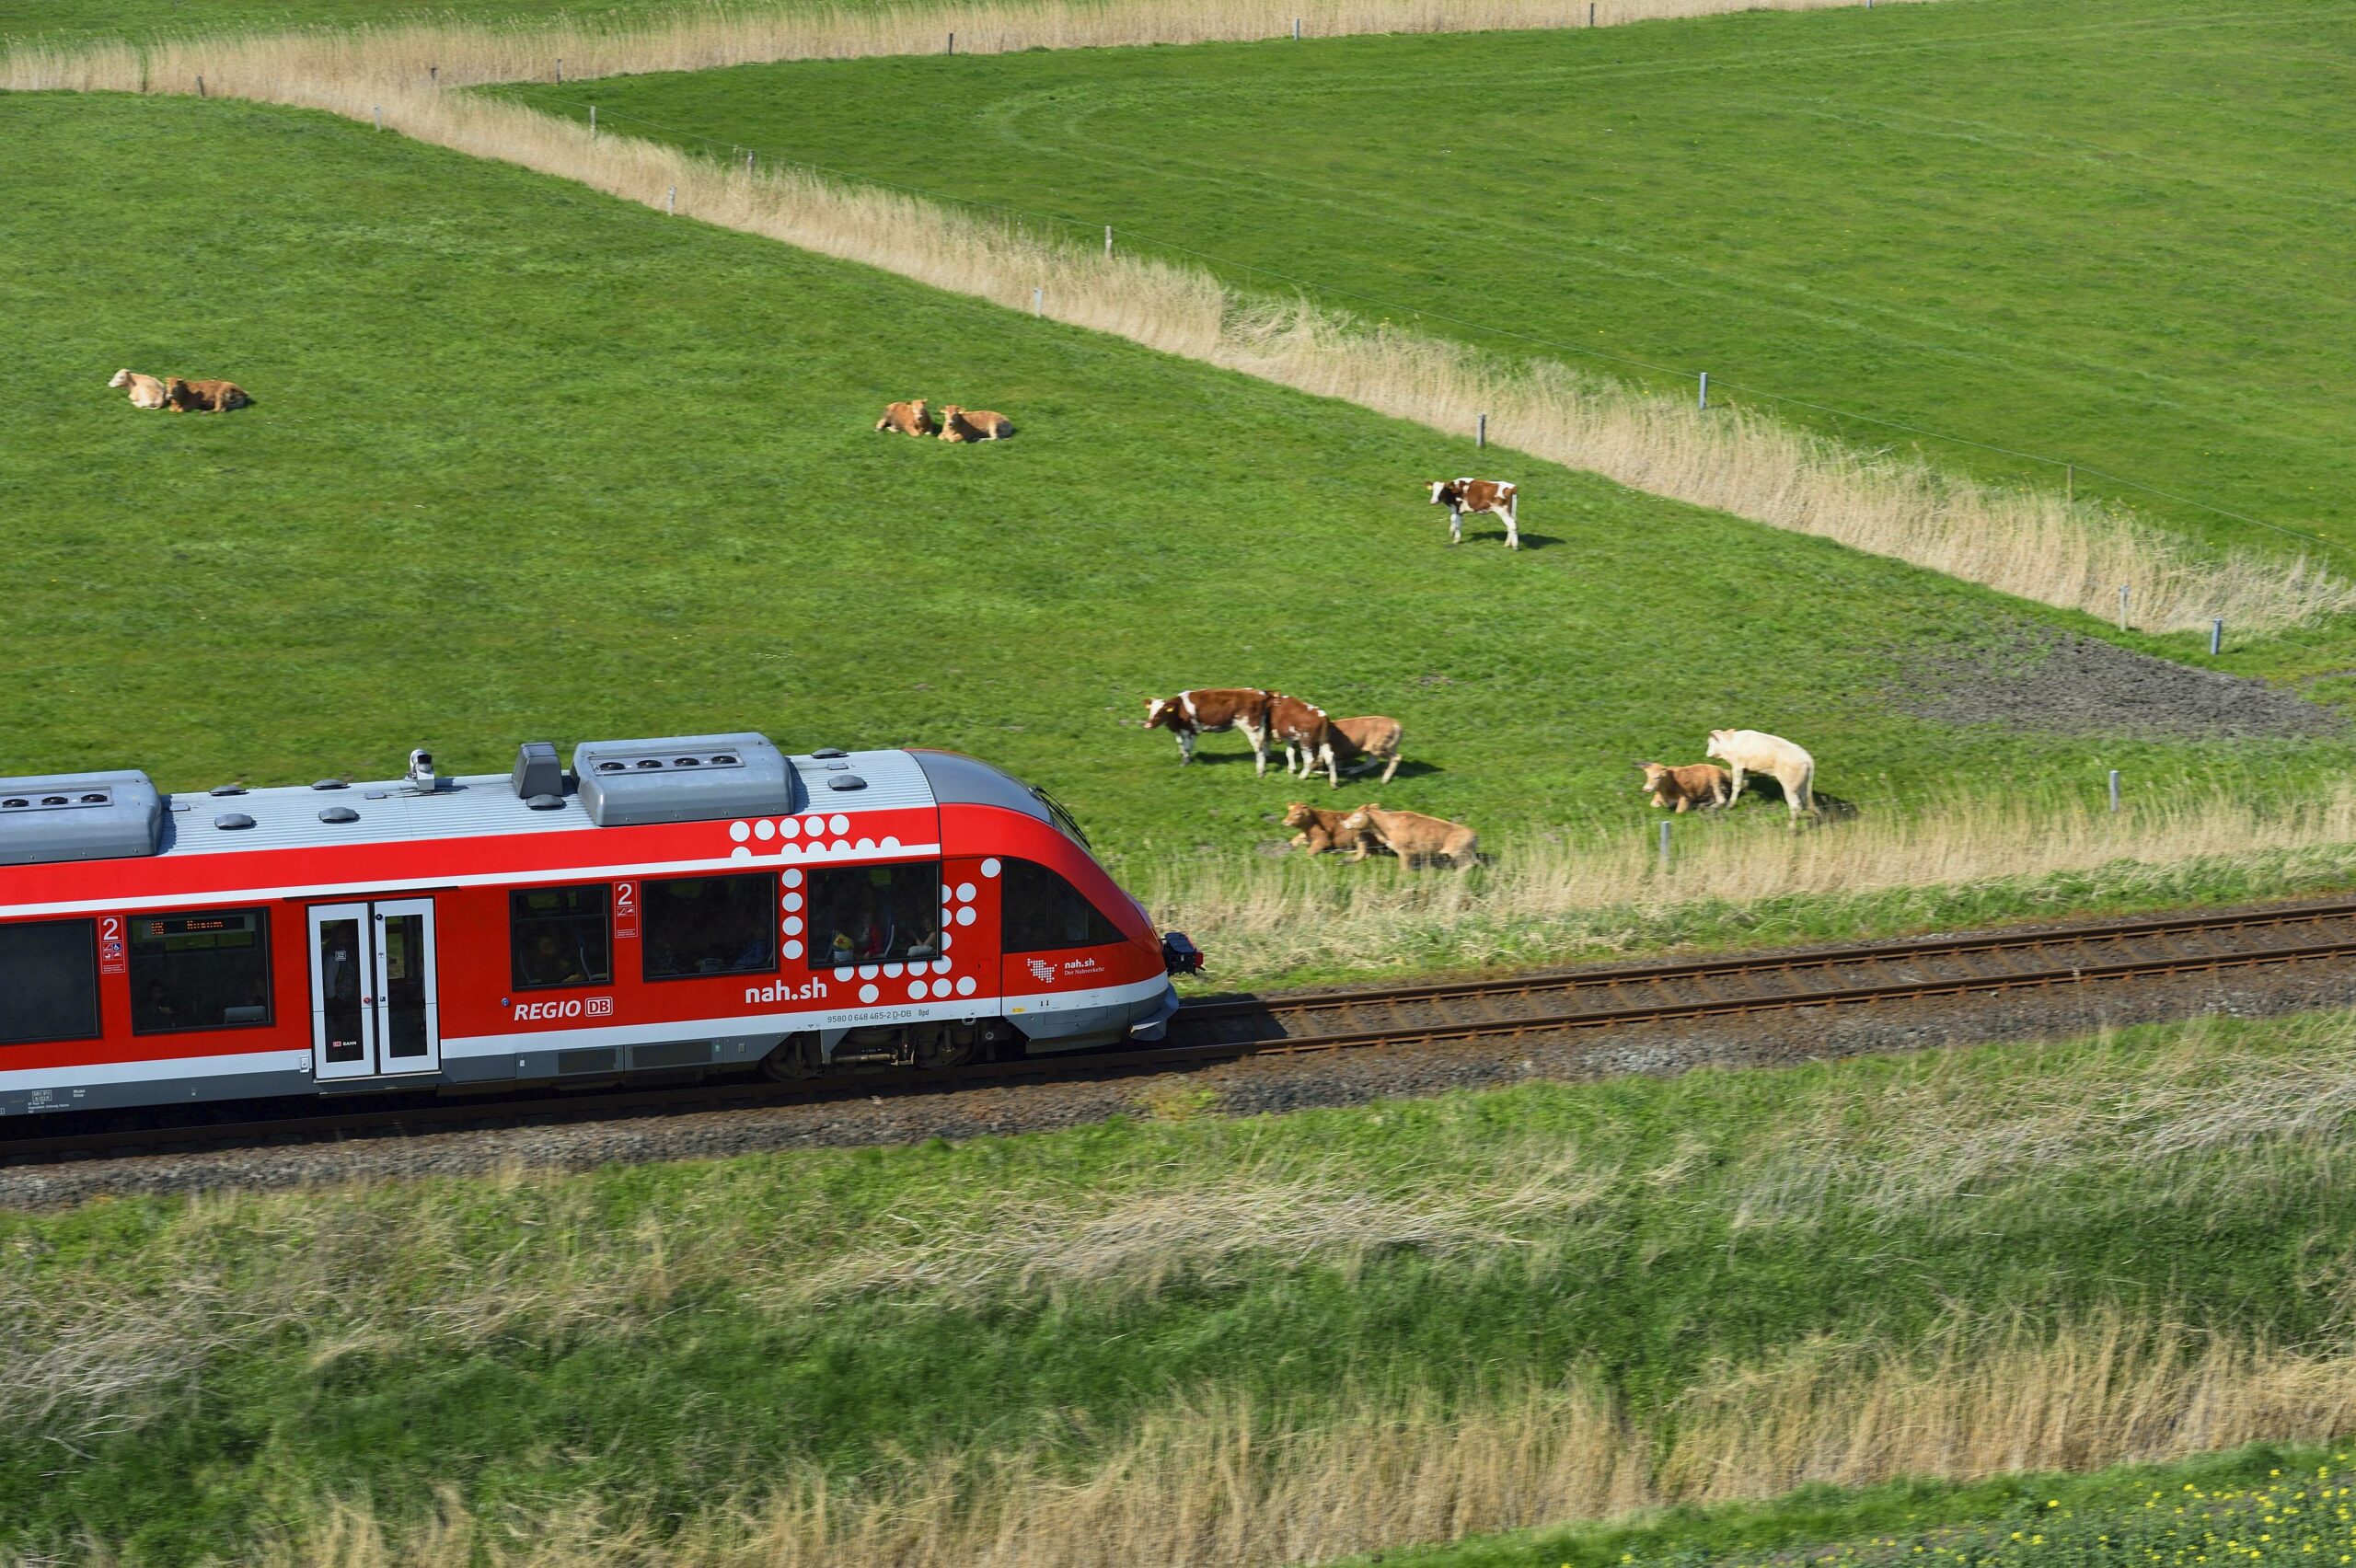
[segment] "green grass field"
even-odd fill
[[[523,90],[529,102],[653,137],[701,135],[849,174],[1080,221],[1072,236],[1201,259],[1238,285],[1312,296],[1517,353],[1584,350],[1711,374],[1716,394],[1735,385],[2074,462],[2356,547],[2356,414],[2334,386],[2356,348],[2356,298],[2334,285],[2356,187],[2356,99],[2345,90],[2356,12],[2345,0],[2249,0],[2223,9],[2194,0],[1977,0],[1580,30],[763,66]],[[2080,475],[2080,494],[2112,494],[2202,537],[2288,549],[2295,541]],[[2060,471],[1932,442],[1937,464],[2060,486]],[[1826,421],[1863,445],[1908,444],[1904,432]],[[922,105],[907,124],[877,117],[882,104]]]
[[[1517,558],[1487,529],[1453,552],[1418,480],[1475,464],[1470,444],[318,116],[214,101],[23,96],[0,101],[19,199],[0,219],[14,267],[0,281],[29,396],[0,406],[0,492],[11,549],[10,637],[22,673],[0,698],[0,772],[136,764],[174,788],[386,771],[420,743],[457,767],[504,768],[515,742],[760,726],[793,745],[927,742],[993,757],[1068,796],[1114,854],[1236,850],[1275,838],[1287,785],[1252,779],[1240,743],[1218,736],[1183,774],[1169,738],[1138,730],[1143,698],[1185,686],[1259,683],[1403,720],[1415,744],[1388,801],[1472,821],[1501,846],[1531,824],[1644,818],[1630,761],[1662,752],[1691,761],[1710,727],[1744,722],[1806,738],[1832,794],[1880,802],[1946,784],[1958,732],[1896,713],[1881,695],[1904,648],[2066,619],[1887,561],[1636,494],[1567,470],[1529,477],[1545,500]],[[1975,735],[1975,765],[2030,785],[2098,790],[2102,767],[2290,779],[2350,743],[2172,744]],[[884,399],[919,392],[1012,410],[1024,433],[987,448],[902,441],[870,430]],[[259,404],[226,418],[139,412],[103,383],[123,366],[238,379]]]
[[[149,1563],[249,1559],[259,1535],[322,1527],[324,1499],[368,1497],[380,1521],[415,1523],[442,1487],[487,1529],[524,1531],[584,1505],[661,1537],[825,1474],[846,1519],[945,1457],[965,1479],[947,1512],[1043,1502],[1148,1430],[1251,1434],[1211,1487],[1274,1484],[1334,1424],[1394,1414],[1369,1453],[1543,1452],[1565,1434],[1630,1448],[1664,1498],[1715,1441],[1765,1497],[1829,1461],[1795,1412],[1817,1409],[1830,1441],[1869,1391],[1911,1409],[1891,1375],[1923,1365],[2032,1403],[2046,1382],[2071,1384],[2070,1451],[2099,1456],[2124,1436],[2101,1391],[2148,1343],[2320,1357],[2300,1385],[2322,1401],[2354,1377],[2338,1346],[2356,1216],[2344,1081],[2355,1049],[2344,1020],[2136,1031],[2109,1042],[1508,1090],[1239,1121],[1200,1115],[1202,1095],[1160,1093],[1154,1115],[1068,1132],[910,1147],[186,1201],[135,1198],[0,1220],[0,1411],[17,1439],[0,1446],[0,1539],[22,1551],[80,1536],[133,1545]],[[2022,1353],[2108,1320],[2122,1360],[2049,1367]],[[1889,1437],[1882,1472],[1937,1470],[1941,1424],[1926,1416],[1916,1438]],[[2049,1452],[2009,1429],[1996,1401],[1993,1430],[1956,1427],[1958,1452]],[[2242,1391],[2228,1386],[2204,1419],[2230,1432]],[[999,1497],[985,1479],[1013,1456],[1022,1477]],[[1617,1424],[1580,1426],[1582,1398]],[[1140,1465],[1138,1487],[1177,1483]]]

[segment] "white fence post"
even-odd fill
[[[374,107],[375,129],[380,133],[384,129],[381,105]]]
[[[1112,225],[1106,225],[1104,231],[1104,253],[1107,259],[1112,258],[1114,251],[1114,233]]]
[[[1044,286],[1035,286],[1034,292],[1034,317],[1044,317]]]
[[[1296,41],[1299,41],[1301,38],[1301,30],[1302,23],[1300,17],[1296,17],[1293,21],[1292,38]]]
[[[595,136],[597,130],[597,108],[593,104],[589,106],[588,121],[588,133],[593,140]]]
[[[2212,658],[2218,656],[2221,652],[2223,618],[2213,618],[2212,622],[2212,634],[2210,641],[2210,654]]]
[[[2119,597],[2118,622],[2119,628],[2122,631],[2129,629],[2129,618],[2130,589],[2128,585],[2120,585],[2118,592]]]
[[[2109,811],[2115,814],[2120,810],[2120,770],[2111,768],[2108,772],[2108,785]]]
[[[668,187],[666,194],[666,214],[676,216],[676,186]]]
[[[1704,371],[1699,374],[1699,386],[1698,408],[1703,410],[1708,410],[1708,373]]]
[[[1658,863],[1660,871],[1665,875],[1671,870],[1671,822],[1663,819],[1658,824]]]
[[[1485,434],[1488,417],[1484,412],[1478,416],[1476,431],[1476,447],[1485,449]]]

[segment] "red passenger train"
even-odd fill
[[[1201,963],[1182,934],[1163,938],[1095,859],[1075,822],[1045,793],[969,756],[925,749],[786,755],[759,733],[581,744],[568,774],[550,743],[524,744],[512,774],[439,778],[422,751],[400,780],[164,796],[138,771],[0,779],[0,1115],[207,1099],[557,1080],[758,1065],[780,1077],[859,1066],[945,1066],[990,1054],[1060,1052],[1161,1036],[1177,1006],[1169,975]]]

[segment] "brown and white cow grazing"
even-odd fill
[[[952,404],[943,406],[941,439],[953,443],[1004,439],[1014,433],[1014,428],[1004,415],[987,410],[970,409]]]
[[[1507,548],[1518,550],[1518,486],[1512,482],[1461,478],[1430,482],[1431,504],[1447,506],[1450,513],[1450,546],[1461,542],[1461,520],[1464,513],[1492,513],[1505,520]]]
[[[1343,744],[1323,709],[1285,694],[1270,692],[1269,728],[1271,735],[1285,746],[1288,775],[1297,770],[1304,779],[1321,765],[1329,777],[1329,787],[1338,788],[1337,752]]]
[[[1307,802],[1296,801],[1288,803],[1284,821],[1286,825],[1298,830],[1290,842],[1292,846],[1304,847],[1312,855],[1341,849],[1356,849],[1362,841],[1361,832],[1345,826],[1346,813],[1311,807]]]
[[[1186,689],[1171,698],[1147,699],[1146,728],[1164,728],[1174,733],[1181,750],[1182,766],[1191,761],[1198,734],[1240,730],[1253,746],[1256,775],[1265,777],[1269,732],[1269,714],[1272,694],[1260,688]]]
[[[1380,782],[1389,782],[1399,766],[1403,730],[1398,721],[1382,716],[1359,716],[1331,721],[1336,733],[1335,749],[1339,760],[1355,764],[1345,770],[1355,775],[1386,764]]]
[[[877,432],[892,432],[916,437],[938,436],[941,432],[940,423],[930,416],[926,399],[920,398],[907,401],[889,403],[874,427]]]
[[[245,391],[233,383],[224,380],[189,380],[177,376],[169,379],[166,390],[166,406],[172,411],[228,411],[248,406],[252,401]]]
[[[1708,763],[1673,767],[1647,762],[1636,764],[1646,774],[1640,789],[1650,795],[1650,803],[1657,807],[1673,807],[1677,813],[1684,813],[1696,802],[1706,808],[1722,808],[1732,797],[1727,771]]]
[[[167,389],[164,382],[156,377],[134,372],[125,368],[118,371],[107,385],[111,389],[127,389],[128,399],[133,407],[145,409],[160,409],[166,406]]]
[[[1477,862],[1477,834],[1471,828],[1417,813],[1384,811],[1378,803],[1359,807],[1344,819],[1343,828],[1365,835],[1351,859],[1364,859],[1369,838],[1387,847],[1411,867],[1425,859],[1444,859],[1459,869],[1468,869]]]

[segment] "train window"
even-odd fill
[[[1011,953],[1057,950],[1118,942],[1126,940],[1117,927],[1061,875],[1046,867],[1023,859],[1006,860],[1001,895],[1002,951]]]
[[[92,1038],[99,1034],[95,923],[87,919],[0,926],[0,1043]]]
[[[133,1032],[149,1033],[267,1025],[271,1020],[266,912],[252,909],[134,917],[128,921]]]
[[[766,873],[649,882],[642,885],[643,926],[643,976],[649,980],[770,972],[776,970],[780,911],[776,876]]]
[[[811,873],[809,963],[812,969],[938,958],[942,925],[939,862],[825,869]]]
[[[511,952],[513,986],[519,990],[610,983],[612,976],[608,918],[609,887],[602,884],[511,891]]]

